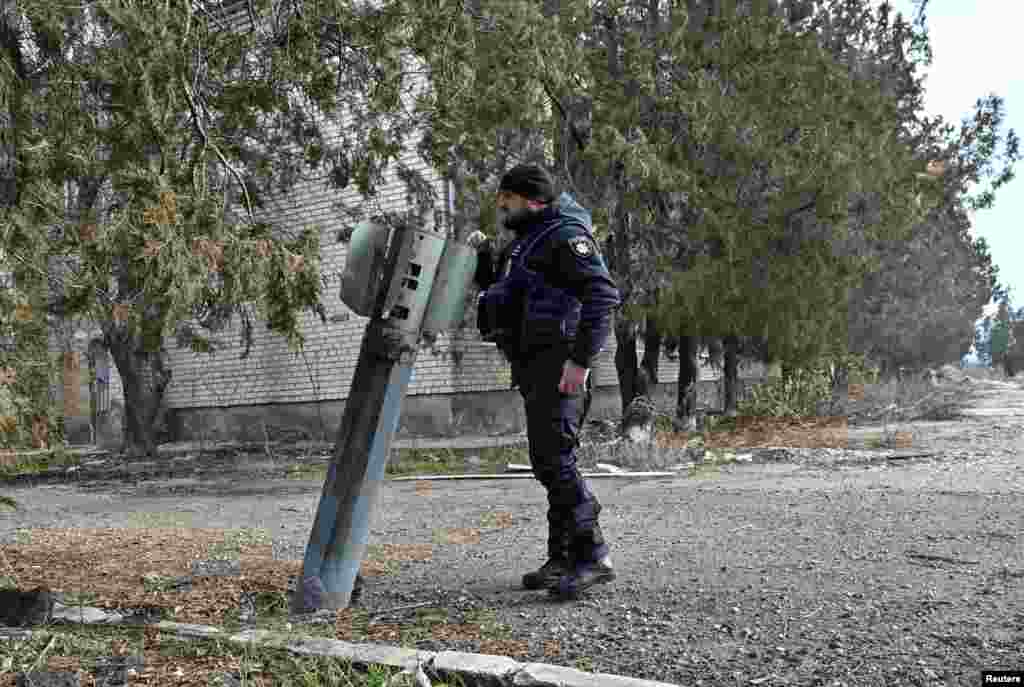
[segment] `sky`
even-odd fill
[[[1024,137],[1024,71],[1020,67],[1020,27],[1024,21],[1024,2],[1020,0],[930,0],[925,14],[933,56],[932,65],[925,69],[926,79],[925,108],[929,114],[942,116],[947,121],[958,125],[963,118],[970,116],[977,99],[993,93],[1003,97],[1006,115],[1004,127]],[[973,214],[972,233],[975,237],[984,237],[999,271],[999,282],[1011,288],[1011,303],[1016,309],[1024,305],[1024,160],[1015,165],[1016,178],[997,191],[994,207]],[[910,19],[916,16],[916,3],[911,0],[891,0],[894,9]],[[995,313],[996,305],[989,305],[985,310]]]

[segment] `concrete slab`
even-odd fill
[[[159,630],[191,638],[223,638],[233,643],[284,649],[298,654],[325,656],[347,660],[362,666],[375,665],[387,666],[412,673],[422,671],[437,676],[457,676],[468,684],[481,687],[680,687],[674,684],[600,673],[589,673],[570,668],[539,663],[520,663],[509,657],[449,651],[429,652],[384,645],[355,643],[263,630],[247,630],[229,635],[217,627],[163,621],[154,624]],[[113,613],[107,623],[118,624],[124,621]],[[101,613],[101,609],[89,609]]]
[[[196,638],[215,638],[224,635],[223,631],[218,627],[196,624],[178,623],[167,621],[161,621],[155,624],[157,629],[170,633],[174,633],[180,636]]]
[[[511,684],[515,687],[679,687],[678,685],[641,679],[601,673],[590,673],[570,668],[538,663],[524,664],[516,674]]]
[[[521,667],[520,663],[508,657],[448,651],[441,651],[435,655],[430,667],[435,672],[443,676],[458,675],[470,684],[491,687],[501,687],[505,685],[513,684],[514,676]]]
[[[63,620],[69,622],[85,624],[116,624],[122,620],[121,615],[114,613],[109,613],[99,608],[82,606],[65,606],[55,602],[51,618]]]
[[[260,630],[246,630],[227,637],[228,641],[241,644],[253,644],[283,648],[298,654],[326,656],[347,660],[364,665],[383,665],[401,669],[427,664],[433,657],[432,653],[385,645],[365,644],[356,644],[339,640],[300,637],[290,634]]]

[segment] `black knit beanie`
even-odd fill
[[[515,193],[531,200],[544,203],[551,203],[556,197],[553,179],[544,169],[536,165],[518,165],[507,172],[503,177],[499,186],[499,191],[505,191]]]

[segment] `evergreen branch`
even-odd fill
[[[580,133],[574,123],[570,119],[566,110],[560,101],[553,92],[547,80],[541,78],[541,82],[548,97],[557,107],[563,119],[567,124],[574,139],[580,151],[585,150],[585,144]]]
[[[251,201],[247,187],[239,172],[231,165],[217,145],[209,139],[196,106],[196,100],[187,82],[181,76],[181,81],[193,118],[196,129],[202,140],[204,146],[211,147],[223,165],[233,176],[243,192],[246,210],[250,222],[255,222]]]

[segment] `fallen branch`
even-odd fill
[[[28,676],[34,673],[46,655],[55,643],[57,637],[55,636],[51,636],[50,640],[41,652],[33,664],[26,673]]]
[[[428,601],[426,602],[422,602],[395,607],[379,612],[370,620],[371,624],[377,622],[383,618],[387,617],[393,613],[400,611],[413,609],[423,607],[430,606],[436,602]]]
[[[894,461],[901,460],[912,459],[910,458],[929,457],[936,455],[934,452],[920,452],[922,453],[903,454],[899,454],[886,457],[886,460]]]
[[[923,560],[945,562],[960,565],[979,565],[981,561],[973,561],[953,558],[945,556],[912,552],[906,552],[905,555],[912,558]]]

